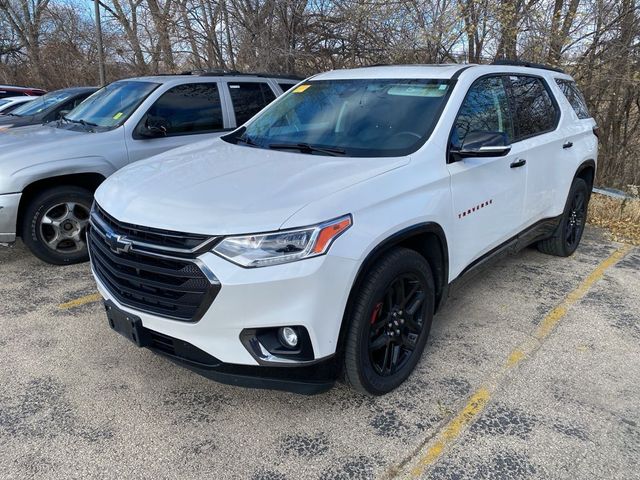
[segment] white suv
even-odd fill
[[[92,268],[105,303],[111,327],[128,338],[202,374],[222,382],[311,393],[328,389],[341,373],[354,388],[372,395],[384,394],[401,384],[415,367],[425,346],[433,317],[456,284],[492,258],[536,242],[543,253],[571,256],[580,241],[596,167],[597,130],[571,77],[559,71],[527,64],[479,66],[462,65],[374,67],[328,72],[303,81],[239,129],[222,138],[201,142],[128,166],[108,179],[97,191],[89,235]]]

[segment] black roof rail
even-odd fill
[[[150,75],[152,76],[171,76],[182,75],[205,76],[245,76],[291,80],[300,81],[306,78],[297,75],[262,73],[264,72],[243,72],[232,70],[224,70],[222,69],[218,70],[212,69],[214,70],[203,70],[183,71],[179,73],[160,73]]]
[[[563,69],[543,64],[536,63],[532,62],[517,60],[496,60],[491,63],[491,65],[508,66],[517,66],[524,67],[535,68],[553,71],[560,73],[566,73]]]
[[[386,66],[405,67],[449,67],[458,65],[463,66],[475,65],[476,64],[456,63],[449,63],[427,64],[397,64],[379,63],[374,64],[370,64],[361,66],[356,66],[351,68],[366,68]]]
[[[187,75],[210,76],[249,76],[265,78],[285,79],[296,80],[302,80],[306,77],[301,77],[297,75],[290,74],[277,74],[265,72],[242,72],[234,70],[226,70],[222,69],[218,70],[214,69],[212,70],[197,70],[189,72],[184,72],[181,74]]]

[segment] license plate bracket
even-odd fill
[[[149,330],[143,327],[141,319],[120,309],[110,301],[105,301],[105,309],[107,314],[107,318],[110,328],[134,343],[139,347],[145,347],[150,345],[152,340]]]

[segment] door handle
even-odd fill
[[[510,168],[516,168],[524,166],[526,164],[526,160],[524,159],[519,159],[510,164]]]
[[[572,147],[573,146],[573,142],[569,141],[563,144],[563,149],[567,149]]]

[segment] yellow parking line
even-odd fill
[[[101,300],[102,296],[98,293],[94,293],[96,294],[91,294],[80,298],[63,303],[59,305],[59,309],[69,309],[81,306],[89,303],[93,303]]]
[[[545,316],[533,336],[524,342],[510,353],[504,365],[490,376],[484,383],[469,399],[465,405],[438,433],[426,450],[423,449],[417,460],[409,460],[409,464],[415,465],[410,471],[409,478],[419,478],[428,467],[435,463],[441,456],[447,447],[457,440],[465,427],[469,425],[486,407],[496,389],[507,373],[537,350],[559,322],[567,313],[570,307],[583,297],[596,282],[602,278],[607,269],[619,262],[630,250],[632,246],[624,245],[599,264],[576,288],[567,295],[561,303]]]
[[[518,364],[526,355],[526,353],[521,349],[516,347],[508,357],[507,360],[506,368],[510,368]]]
[[[441,437],[427,451],[421,460],[420,465],[414,469],[413,473],[417,476],[423,472],[422,465],[428,465],[432,463],[441,455],[448,443],[452,442],[457,438],[464,427],[470,423],[472,419],[482,411],[492,395],[486,388],[481,388],[473,394],[465,406],[445,427],[441,434]]]
[[[611,255],[597,266],[589,275],[578,287],[568,294],[564,301],[548,314],[542,322],[535,333],[535,337],[539,339],[544,339],[553,329],[560,319],[566,315],[568,308],[582,298],[595,283],[602,278],[606,270],[621,260],[631,249],[632,245],[624,245],[618,249]]]

